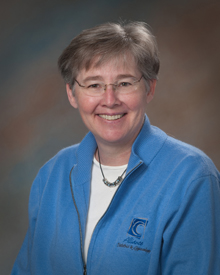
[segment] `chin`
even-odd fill
[[[100,138],[104,141],[103,142],[112,144],[113,145],[122,144],[122,145],[126,143],[126,140],[124,136],[122,135],[115,135],[117,134],[113,135],[112,134],[107,136],[103,136]]]

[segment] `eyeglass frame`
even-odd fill
[[[114,91],[117,90],[118,84],[106,84],[102,82],[100,83],[104,84],[104,90],[103,91],[105,92],[107,88],[108,85],[112,85],[114,87]],[[80,84],[77,80],[78,79],[74,79],[75,82],[76,80],[76,83],[80,86],[78,87],[87,88],[89,87],[85,86],[84,86]],[[133,84],[137,83],[141,81],[142,77],[144,78],[144,76],[142,75],[139,80],[134,81]]]

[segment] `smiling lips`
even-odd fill
[[[102,118],[108,120],[115,120],[119,119],[125,115],[123,114],[119,114],[121,115],[98,115]]]

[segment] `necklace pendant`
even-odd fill
[[[110,186],[111,183],[105,178],[103,178],[103,181],[105,185]]]
[[[106,186],[110,187],[114,187],[118,185],[122,182],[123,178],[120,176],[119,176],[116,181],[112,182],[113,183],[109,182],[106,178],[103,178],[103,181]]]
[[[122,181],[122,177],[120,175],[114,183],[117,185],[121,183]]]
[[[112,183],[107,180],[104,175],[101,165],[100,157],[99,153],[99,149],[98,151],[98,155],[100,168],[103,178],[103,181],[106,186],[110,187],[114,187],[120,184],[123,180],[123,176],[125,173],[127,169],[127,168],[125,169],[121,176],[120,176]]]

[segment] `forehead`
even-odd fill
[[[82,68],[79,72],[78,77],[86,77],[90,75],[95,75],[104,76],[102,77],[108,76],[117,77],[117,75],[124,74],[130,74],[133,76],[139,76],[140,73],[134,58],[131,54],[124,54],[122,55],[116,56],[109,58],[106,59],[101,57],[95,57],[88,68]]]

